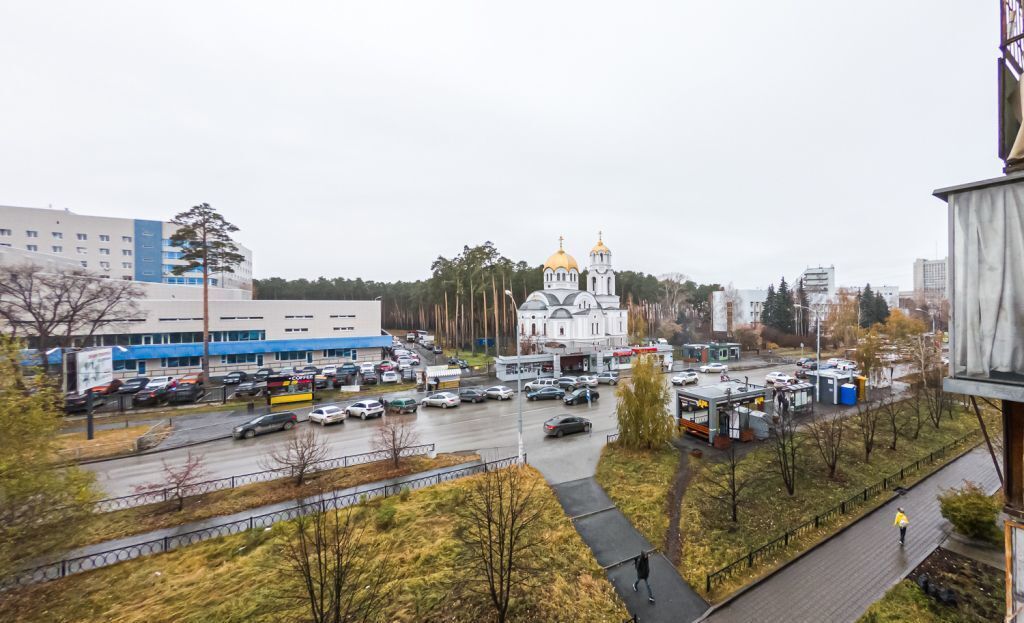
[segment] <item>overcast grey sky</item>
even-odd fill
[[[390,280],[424,278],[433,259],[489,239],[507,256],[540,264],[556,247],[559,234],[581,262],[601,229],[619,267],[751,287],[798,274],[808,265],[835,264],[840,285],[870,283],[910,287],[912,259],[945,255],[945,211],[932,189],[997,175],[995,104],[998,3],[959,0],[580,2],[104,2],[7,1],[0,5],[0,137],[0,204],[65,208],[88,214],[164,219],[198,202],[209,201],[242,229],[237,238],[254,250],[256,276],[340,276]]]

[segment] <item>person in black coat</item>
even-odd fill
[[[648,553],[642,550],[638,556],[633,561],[637,574],[637,579],[632,586],[634,591],[637,592],[639,583],[642,579],[646,587],[648,594],[648,601],[653,604],[655,600],[652,589],[649,583],[650,566]]]

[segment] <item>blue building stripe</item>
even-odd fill
[[[134,266],[135,280],[147,282],[162,282],[162,221],[134,219],[134,256],[133,260]]]

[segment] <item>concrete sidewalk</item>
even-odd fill
[[[638,592],[632,591],[632,584],[636,578],[632,560],[642,550],[651,550],[652,546],[617,508],[594,478],[590,477],[553,485],[556,494],[567,515],[571,518],[578,532],[592,550],[599,564],[605,567],[609,579],[631,614],[636,614],[640,623],[687,623],[696,619],[706,610],[707,604],[682,579],[673,565],[659,551],[650,556],[650,582],[656,601],[655,605],[648,603],[645,587],[641,585]]]
[[[998,480],[987,449],[978,447],[860,520],[844,531],[738,597],[710,613],[706,620],[715,623],[749,622],[768,623],[773,622],[806,623],[856,621],[868,607],[924,560],[945,538],[950,525],[941,517],[937,497],[942,490],[961,485],[964,480],[975,481],[991,492],[998,487]],[[898,544],[898,531],[893,525],[897,507],[903,507],[910,521],[905,547]]]

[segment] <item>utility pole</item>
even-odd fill
[[[815,392],[815,401],[817,404],[820,400],[820,371],[821,373],[820,359],[821,341],[820,343],[821,331],[821,320],[819,311],[806,306],[797,305],[798,308],[807,309],[815,314],[816,332],[816,347]]]
[[[522,389],[521,372],[522,374],[521,357],[521,341],[519,338],[518,321],[517,323],[516,334],[516,350],[517,354],[516,363],[517,389],[518,411],[518,463],[522,466],[525,462],[525,457],[523,435]],[[513,306],[518,312],[518,306],[511,290],[505,290],[505,294],[512,300]]]

